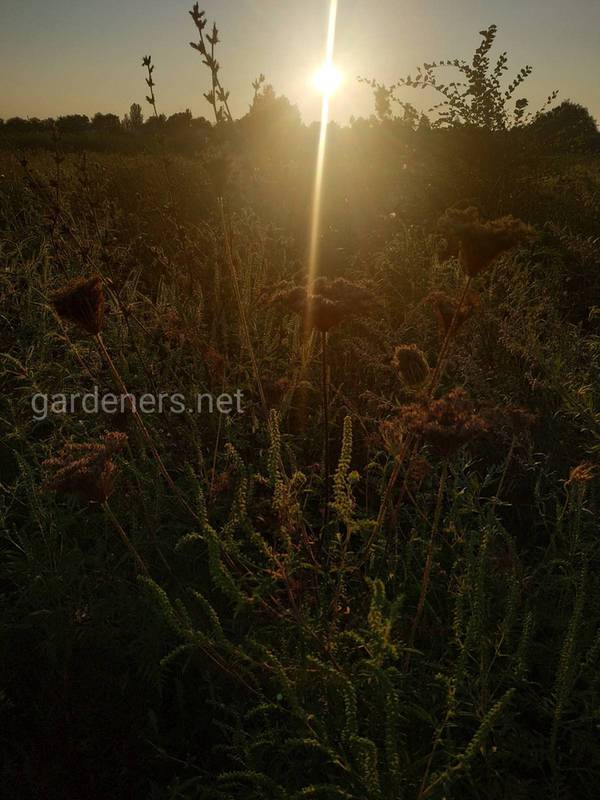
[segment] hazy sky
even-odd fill
[[[211,116],[202,95],[208,85],[208,73],[188,43],[196,38],[194,25],[187,12],[192,0],[0,0],[0,117],[23,116],[45,117],[68,113],[114,112],[123,115],[134,100],[146,105],[142,55],[153,54],[159,110],[168,114],[190,107],[195,115]],[[583,103],[600,120],[600,0],[339,0],[335,61],[347,76],[343,87],[333,101],[332,116],[343,123],[352,115],[369,115],[373,107],[370,89],[355,82],[359,74],[389,83],[412,70],[420,62],[448,57],[468,57],[478,42],[477,31],[495,22],[499,26],[498,50],[507,49],[513,69],[528,63],[535,68],[524,93],[535,103],[558,87],[561,98]],[[319,101],[309,81],[322,56],[329,0],[208,0],[199,6],[207,11],[210,22],[216,17],[223,40],[219,53],[223,83],[231,92],[231,107],[236,117],[246,112],[252,92],[250,83],[259,72],[299,107],[306,122],[318,118]],[[418,103],[423,95],[406,89],[405,99]]]

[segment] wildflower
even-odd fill
[[[56,293],[52,299],[55,310],[61,318],[76,325],[85,332],[91,335],[97,335],[102,329],[104,322],[105,302],[101,279],[99,275],[94,275],[88,278],[77,278],[72,280]]]
[[[488,424],[482,416],[477,413],[474,405],[462,388],[456,388],[444,397],[439,399],[402,406],[399,413],[398,421],[401,428],[407,432],[418,436],[435,449],[443,457],[450,457],[463,445],[488,430]]]
[[[375,299],[372,293],[366,286],[340,278],[333,280],[318,278],[314,283],[311,291],[301,286],[284,286],[271,295],[270,304],[281,304],[288,310],[299,315],[308,320],[313,327],[322,332],[326,332],[353,316],[369,315],[375,306]]]
[[[440,336],[445,337],[449,331],[454,319],[454,332],[455,334],[472,315],[480,303],[478,293],[468,291],[458,312],[459,301],[443,291],[437,291],[429,294],[425,299],[426,302],[433,306],[437,320],[440,333]]]
[[[78,444],[72,443],[65,444],[56,455],[44,461],[43,466],[49,474],[42,488],[47,491],[52,491],[67,495],[74,495],[84,502],[104,503],[112,493],[116,468],[112,458],[117,452],[124,448],[127,442],[127,436],[119,431],[106,434],[102,442]]]
[[[415,344],[397,346],[394,353],[393,362],[406,384],[412,387],[418,387],[425,383],[430,373],[430,369],[424,354]]]
[[[583,484],[590,482],[594,477],[596,469],[596,466],[590,462],[582,462],[582,463],[572,468],[570,471],[568,480],[564,483],[566,487],[574,483]]]
[[[459,257],[462,268],[469,277],[475,277],[490,266],[497,257],[533,236],[535,232],[532,227],[511,216],[507,216],[486,222],[481,220],[479,209],[471,207],[464,210],[449,209],[440,220],[438,224],[444,234],[459,242]]]

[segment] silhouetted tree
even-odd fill
[[[90,128],[90,121],[87,115],[73,114],[74,115],[59,116],[56,121],[56,128],[62,133],[78,133],[86,131]]]
[[[265,150],[280,148],[289,135],[300,130],[302,125],[300,113],[297,107],[291,103],[286,96],[277,96],[272,85],[266,84],[261,91],[256,92],[248,113],[237,124],[248,142],[262,146]]]
[[[531,126],[532,131],[539,137],[562,149],[573,149],[595,145],[600,145],[600,134],[594,119],[586,108],[570,101],[564,101],[558,107],[539,116]]]
[[[203,131],[207,133],[212,130],[212,126],[210,122],[205,118],[203,117],[193,118],[191,125],[192,129],[196,131]]]
[[[6,130],[10,132],[19,133],[28,131],[30,128],[29,120],[19,117],[13,117],[6,120],[5,125]]]
[[[166,117],[164,114],[160,114],[158,117],[152,116],[148,118],[145,122],[143,127],[145,132],[152,133],[156,133],[164,129],[164,126],[166,121]]]
[[[95,131],[104,132],[115,132],[120,130],[121,124],[119,117],[115,114],[109,113],[105,114],[101,113],[96,113],[92,120],[92,126]]]
[[[183,112],[177,112],[173,114],[166,120],[165,127],[166,131],[170,133],[177,133],[190,130],[192,125],[193,118],[190,110],[188,108]]]
[[[130,126],[133,131],[140,131],[144,123],[144,117],[141,105],[137,103],[133,103],[130,107],[129,114],[129,122]]]

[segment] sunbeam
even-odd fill
[[[319,269],[319,241],[321,217],[322,193],[328,122],[329,122],[330,96],[333,88],[331,80],[323,89],[319,139],[315,175],[308,257],[308,291],[312,294],[312,288]],[[333,64],[333,58],[338,5],[337,0],[331,0],[329,12],[325,58],[319,74],[333,76],[338,74]],[[308,316],[310,316],[310,303],[309,305]]]

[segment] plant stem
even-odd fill
[[[135,405],[131,404],[132,416],[135,422],[147,443],[150,450],[168,486],[188,513],[198,522],[200,521],[198,517],[179,490],[168,472],[160,455]],[[108,366],[120,390],[124,396],[129,396],[130,394],[105,345],[100,334],[96,334],[95,339],[101,354]]]
[[[450,350],[450,346],[456,330],[459,316],[467,296],[472,281],[472,277],[468,277],[453,316],[449,327],[444,338],[436,366],[431,378],[427,394],[431,398],[435,392],[439,384],[447,359]]]
[[[137,551],[116,517],[107,502],[103,502],[102,506],[112,524],[119,536],[133,556],[137,566],[140,571],[147,576],[149,576],[149,571],[147,566]]]
[[[441,515],[442,505],[447,478],[448,470],[448,460],[444,459],[438,490],[435,510],[431,533],[424,570],[422,575],[420,593],[416,611],[409,638],[408,647],[411,649],[414,643],[417,630],[423,611],[429,586],[430,576],[438,529]],[[410,657],[409,655],[407,659],[407,664]]]
[[[322,392],[323,414],[323,428],[325,491],[324,525],[327,525],[329,518],[330,484],[330,457],[329,434],[329,390],[328,371],[327,332],[321,331],[322,357]]]
[[[223,197],[219,196],[219,205],[221,222],[227,259],[230,270],[239,315],[243,338],[250,357],[254,377],[265,416],[268,417],[268,408],[261,380],[256,357],[252,343],[246,314],[241,293],[237,271],[233,257],[226,221]]]

